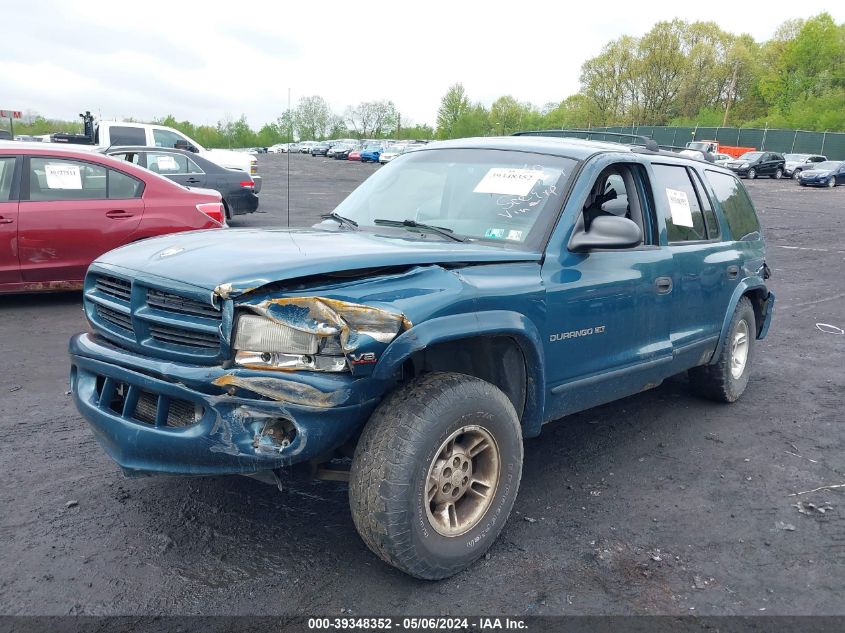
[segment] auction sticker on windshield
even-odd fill
[[[524,196],[528,194],[536,183],[543,178],[543,171],[531,169],[507,168],[491,168],[476,186],[473,191],[477,193],[486,193],[507,195]]]
[[[45,165],[45,174],[48,188],[53,189],[82,189],[81,173],[79,165],[51,164],[49,163]]]

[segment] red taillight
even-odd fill
[[[250,180],[248,181],[244,181],[240,182],[240,186],[243,188],[253,188],[254,186],[254,181]]]
[[[197,210],[201,212],[220,224],[223,225],[225,216],[223,204],[219,202],[215,202],[211,203],[204,203],[196,205]]]

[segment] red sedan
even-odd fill
[[[361,161],[361,150],[359,149],[360,150],[355,150],[351,151],[348,155],[347,160],[357,161]]]
[[[74,289],[81,288],[87,266],[102,253],[137,240],[173,232],[225,227],[224,212],[219,193],[208,190],[191,190],[143,168],[98,153],[52,145],[5,143],[0,145],[0,293]]]

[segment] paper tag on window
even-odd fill
[[[156,157],[157,166],[161,170],[175,171],[179,169],[176,161],[172,156],[163,156],[161,155]]]
[[[543,178],[543,170],[504,168],[491,168],[478,184],[473,191],[477,193],[487,193],[520,196],[524,196],[528,194],[536,183]]]
[[[47,187],[51,189],[71,189],[82,190],[82,185],[81,173],[79,165],[53,164],[45,164],[45,172]]]
[[[671,219],[674,225],[679,226],[694,227],[689,201],[686,192],[667,188],[666,191],[670,207]]]

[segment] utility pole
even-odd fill
[[[725,112],[723,118],[722,127],[726,127],[727,125],[728,116],[733,94],[734,94],[737,78],[739,62],[735,62],[734,68],[730,85],[728,89]]]
[[[402,139],[401,138],[401,113],[397,113],[397,131],[396,135],[398,140]]]

